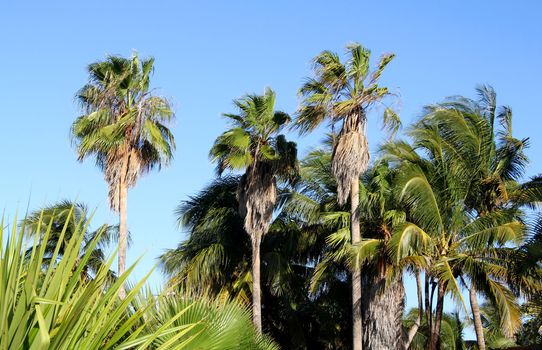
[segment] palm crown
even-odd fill
[[[210,152],[211,159],[217,162],[217,171],[220,175],[225,169],[236,170],[244,170],[258,163],[264,163],[275,174],[284,180],[294,180],[296,173],[296,146],[294,142],[288,142],[283,134],[278,134],[291,119],[287,113],[274,110],[276,94],[270,89],[266,89],[263,95],[248,95],[233,102],[239,110],[239,114],[222,114],[233,123],[231,128],[218,137]]]
[[[342,122],[342,127],[333,152],[333,174],[337,179],[339,188],[338,199],[341,204],[345,202],[349,192],[349,187],[353,180],[366,170],[369,162],[369,155],[367,139],[365,134],[366,130],[367,112],[374,104],[379,103],[385,106],[384,125],[393,135],[400,125],[399,116],[383,102],[391,94],[387,88],[378,85],[381,74],[395,55],[386,53],[381,58],[375,70],[370,71],[370,62],[371,52],[359,44],[355,43],[347,46],[348,59],[344,64],[336,53],[329,51],[324,51],[314,58],[314,78],[309,78],[301,88],[299,92],[303,99],[296,121],[296,127],[303,133],[312,131],[328,118],[333,126],[336,122]]]
[[[466,202],[468,209],[474,210],[478,215],[484,215],[515,202],[521,204],[533,197],[532,186],[519,186],[519,182],[524,175],[524,171],[528,160],[524,152],[528,144],[528,138],[518,139],[512,135],[512,109],[507,106],[498,107],[496,103],[497,95],[491,86],[481,86],[477,88],[478,100],[459,97],[449,99],[443,103],[427,107],[427,113],[422,122],[437,128],[442,138],[442,146],[450,156],[450,161],[457,166],[456,170],[465,173],[471,187]]]
[[[111,207],[118,211],[119,201],[119,178],[123,177],[128,186],[133,186],[139,175],[163,164],[168,164],[172,158],[175,147],[173,135],[166,125],[174,115],[167,100],[153,95],[149,88],[149,79],[153,69],[154,58],[140,60],[136,53],[129,59],[111,55],[105,60],[88,65],[89,81],[78,93],[76,97],[85,113],[76,119],[72,126],[72,133],[76,142],[79,160],[95,154],[97,165],[104,171],[106,179],[110,186],[109,196]]]

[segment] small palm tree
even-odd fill
[[[111,209],[120,213],[119,236],[118,274],[125,272],[128,230],[127,225],[127,202],[128,188],[134,186],[140,175],[170,163],[175,148],[174,137],[166,125],[174,116],[167,99],[152,95],[150,88],[150,77],[153,71],[154,58],[145,59],[140,61],[136,53],[129,58],[110,56],[105,60],[88,65],[89,83],[80,90],[76,96],[84,113],[74,121],[71,130],[76,144],[79,162],[90,156],[95,156],[96,163],[104,173],[105,179],[109,187],[109,198]],[[124,288],[119,295],[124,297]]]
[[[252,270],[253,288],[252,292],[253,306],[253,318],[254,324],[258,331],[262,331],[261,316],[260,264],[260,246],[263,236],[268,232],[277,199],[277,180],[293,182],[297,176],[297,152],[295,143],[287,141],[284,135],[278,133],[290,120],[289,114],[279,111],[275,111],[275,93],[270,89],[266,89],[263,95],[248,95],[233,102],[239,110],[239,114],[223,114],[232,121],[233,127],[217,138],[210,152],[211,159],[217,163],[217,170],[220,175],[227,169],[244,171],[237,192],[239,203],[239,211],[244,220],[244,228],[251,238],[252,250]]]
[[[442,326],[440,331],[441,345],[441,349],[460,350],[468,350],[467,343],[463,338],[464,321],[459,317],[459,313],[455,312],[453,313],[444,313],[442,321]],[[421,321],[421,325],[418,331],[407,349],[414,350],[427,350],[430,337],[430,328],[428,324],[427,318],[423,317]],[[402,320],[405,327],[411,327],[417,322],[420,310],[414,308],[408,311]]]
[[[177,208],[175,213],[180,227],[187,231],[188,237],[175,248],[167,250],[160,258],[161,269],[169,278],[169,284],[178,286],[199,294],[208,294],[214,297],[222,295],[239,299],[245,302],[250,302],[250,268],[251,248],[250,239],[243,227],[243,219],[239,214],[239,203],[236,197],[236,193],[239,186],[239,176],[224,176],[216,179],[198,193],[183,201]]]
[[[370,157],[366,133],[367,113],[376,104],[381,104],[391,94],[386,87],[379,87],[378,82],[384,69],[393,58],[394,54],[385,54],[380,60],[375,70],[371,72],[369,64],[371,52],[359,44],[347,45],[348,59],[344,64],[338,55],[330,51],[324,51],[314,58],[314,77],[307,80],[300,90],[303,99],[296,122],[296,125],[302,133],[310,132],[327,119],[332,125],[338,122],[343,124],[333,148],[332,172],[337,181],[338,189],[337,201],[342,205],[346,203],[350,194],[351,214],[351,244],[358,244],[361,238],[358,208],[359,202],[359,176],[367,170]],[[360,271],[354,269],[352,277],[353,337],[354,350],[361,349],[362,325],[360,305],[361,305],[361,279]],[[386,107],[384,115],[384,125],[393,133],[399,127],[399,118],[391,109]]]
[[[25,228],[27,236],[38,239],[38,248],[45,243],[44,260],[47,264],[56,263],[49,260],[56,255],[58,260],[64,256],[68,244],[76,232],[84,232],[84,237],[80,251],[81,257],[85,255],[91,244],[98,236],[98,243],[93,247],[86,265],[83,270],[83,278],[88,279],[92,278],[106,262],[106,258],[105,251],[112,242],[116,241],[118,234],[118,226],[103,224],[98,229],[93,231],[88,227],[89,223],[89,213],[87,207],[82,203],[73,202],[68,200],[64,200],[31,212],[21,223],[21,226]],[[44,237],[47,232],[49,238],[44,241]],[[29,256],[32,248],[28,248],[27,255]],[[58,252],[55,255],[55,249],[59,246]],[[115,276],[111,271],[111,277]]]

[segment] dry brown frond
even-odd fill
[[[367,138],[365,134],[365,117],[362,113],[357,115],[352,115],[346,118],[342,129],[333,150],[332,165],[332,172],[337,181],[338,202],[341,206],[346,203],[350,193],[352,181],[360,176],[360,174],[367,170],[370,157]]]
[[[246,173],[242,177],[239,186],[237,195],[239,200],[239,209],[240,213],[244,218],[244,228],[251,237],[253,244],[260,244],[263,235],[267,233],[272,220],[272,216],[277,197],[277,191],[274,176],[270,165],[262,162],[257,161],[248,168]]]
[[[123,150],[117,150],[108,154],[104,175],[105,180],[109,187],[108,197],[111,209],[119,213],[121,176],[122,176],[128,187],[134,187],[141,170],[141,156],[135,149],[131,149],[127,155]]]

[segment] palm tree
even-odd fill
[[[488,349],[504,349],[511,348],[518,345],[514,342],[513,334],[504,331],[501,327],[502,323],[501,316],[498,309],[490,302],[484,302],[480,307],[481,322],[482,322],[484,330],[484,339]],[[480,345],[477,340],[478,350],[480,350]]]
[[[517,343],[521,345],[542,345],[542,244],[542,217],[539,213],[530,227],[531,235],[524,245],[507,256],[514,265],[511,283],[516,286],[521,286],[525,280],[529,281],[534,281],[531,288],[524,288],[527,302],[523,306],[524,321],[516,335]],[[516,277],[521,275],[521,279]]]
[[[523,237],[524,227],[521,221],[522,213],[515,208],[506,206],[497,208],[483,216],[476,215],[467,204],[472,187],[470,174],[464,170],[464,164],[454,162],[452,153],[456,151],[440,134],[441,128],[423,119],[411,129],[410,135],[414,141],[414,147],[402,141],[385,146],[389,159],[400,160],[400,166],[397,190],[407,208],[408,222],[398,228],[390,241],[398,259],[419,253],[429,261],[426,271],[425,298],[425,311],[431,331],[429,349],[436,349],[440,341],[440,334],[445,294],[449,293],[464,305],[460,290],[461,284],[470,289],[474,283],[483,294],[493,301],[503,315],[503,328],[509,330],[516,328],[520,317],[518,307],[514,294],[506,287],[508,270],[501,258],[501,250],[505,249],[506,244],[518,244]],[[437,302],[433,312],[433,294],[437,289]],[[472,309],[476,313],[476,304],[471,292]],[[470,287],[465,281],[471,281]]]
[[[481,86],[477,88],[478,100],[461,97],[455,97],[436,105],[428,107],[424,122],[436,128],[445,145],[451,161],[467,180],[468,191],[465,199],[466,209],[473,212],[474,216],[480,218],[488,216],[502,209],[530,205],[541,199],[539,182],[537,178],[520,185],[528,160],[523,151],[528,145],[528,139],[517,139],[512,134],[512,109],[506,106],[497,107],[497,94],[491,86]],[[485,349],[485,343],[480,310],[477,299],[477,292],[480,287],[476,285],[476,279],[472,279],[469,288],[469,294],[479,349]]]
[[[260,246],[263,236],[268,232],[277,199],[277,180],[292,182],[297,177],[296,143],[286,141],[286,137],[278,132],[290,121],[289,115],[281,111],[275,111],[275,93],[270,89],[266,89],[263,95],[248,95],[233,102],[239,110],[239,114],[223,114],[232,121],[232,128],[225,132],[217,138],[210,152],[211,159],[217,163],[217,170],[220,175],[227,169],[244,171],[240,181],[237,193],[239,204],[239,211],[244,220],[244,228],[250,237],[252,248],[252,283],[253,319],[255,327],[261,333],[262,329],[261,318],[260,259]]]
[[[243,227],[243,219],[239,214],[239,203],[236,195],[240,180],[240,176],[224,176],[216,179],[195,195],[191,196],[177,207],[175,213],[179,227],[187,231],[188,237],[175,248],[169,249],[159,258],[162,270],[169,279],[169,285],[180,287],[198,294],[207,294],[213,297],[222,296],[232,297],[250,303],[250,264],[246,264],[251,258],[251,244],[250,239]]]
[[[93,246],[86,264],[83,270],[83,277],[88,280],[92,278],[106,262],[105,251],[118,235],[118,226],[103,224],[96,230],[92,231],[89,227],[89,213],[87,207],[82,203],[74,202],[67,200],[63,200],[36,210],[27,215],[20,225],[25,228],[27,236],[38,239],[37,248],[46,242],[44,249],[44,260],[47,264],[56,263],[49,260],[56,255],[58,260],[64,256],[67,247],[75,232],[84,232],[84,236],[80,250],[80,261],[92,244],[98,238],[97,246]],[[31,253],[31,247],[27,251],[28,257]],[[47,240],[43,240],[46,233],[48,234]],[[55,255],[55,249],[59,246],[58,252]],[[111,271],[111,277],[115,276]]]
[[[351,244],[358,244],[361,238],[358,206],[359,202],[359,176],[367,169],[370,158],[366,133],[367,113],[375,104],[380,103],[390,94],[388,88],[378,86],[379,78],[387,65],[393,58],[394,54],[385,54],[380,60],[375,70],[371,72],[369,64],[371,54],[369,50],[358,44],[347,45],[348,59],[345,63],[341,62],[339,55],[330,51],[324,51],[314,58],[314,78],[309,78],[299,91],[303,98],[296,122],[297,127],[303,134],[312,131],[328,118],[333,126],[337,122],[343,123],[336,142],[333,146],[333,158],[332,171],[337,181],[338,189],[337,201],[342,205],[346,203],[350,194],[351,232]],[[354,350],[362,349],[361,286],[361,276],[359,270],[353,270],[352,275],[353,338]],[[385,108],[384,123],[393,133],[399,125],[399,117],[389,108]]]
[[[136,53],[129,58],[110,56],[105,60],[93,63],[88,66],[89,82],[76,95],[84,113],[74,121],[71,129],[78,153],[78,160],[82,161],[89,156],[95,156],[97,166],[104,172],[104,176],[109,188],[109,200],[111,208],[118,213],[120,218],[119,233],[118,275],[125,271],[128,230],[127,225],[127,202],[128,188],[134,186],[140,175],[170,163],[175,148],[174,137],[166,125],[174,116],[169,103],[166,99],[153,95],[150,89],[150,77],[153,71],[154,58],[140,60]],[[119,294],[122,298],[126,294],[122,287]]]

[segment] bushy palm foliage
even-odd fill
[[[175,147],[173,135],[166,125],[174,116],[169,103],[166,99],[153,95],[150,89],[150,78],[153,71],[154,58],[140,60],[136,53],[129,58],[110,56],[105,60],[93,63],[88,66],[89,82],[78,92],[76,97],[82,108],[83,114],[75,120],[72,126],[72,134],[75,141],[79,160],[94,156],[98,167],[104,172],[104,176],[109,188],[109,199],[111,208],[120,213],[118,274],[124,273],[128,234],[126,213],[127,189],[134,186],[139,176],[153,169],[166,165],[171,161]]]
[[[501,316],[499,310],[490,303],[486,302],[480,306],[482,323],[484,327],[484,339],[488,348],[491,349],[507,349],[516,346],[516,343],[511,335],[506,335],[501,326],[503,322],[500,320]]]
[[[176,214],[179,226],[188,233],[188,239],[180,243],[176,249],[168,249],[160,258],[162,270],[170,279],[170,284],[182,286],[194,292],[215,295],[222,294],[248,301],[250,297],[250,253],[251,247],[250,240],[243,227],[243,220],[238,211],[239,204],[236,195],[240,179],[236,176],[229,176],[216,179],[197,194],[184,201],[177,207]]]
[[[293,182],[297,174],[297,151],[295,142],[288,142],[283,134],[278,134],[290,120],[288,114],[275,110],[275,93],[270,89],[266,89],[263,95],[248,95],[233,102],[240,114],[223,114],[233,123],[232,128],[225,132],[217,138],[210,152],[211,159],[217,163],[217,170],[220,175],[226,169],[234,171],[244,171],[239,183],[237,194],[239,205],[239,212],[244,221],[243,227],[250,237],[252,246],[252,297],[254,324],[261,333],[260,246],[263,236],[268,232],[277,199],[277,181]]]
[[[144,328],[142,332],[146,336],[163,333],[163,336],[147,342],[152,348],[169,349],[248,349],[269,350],[278,349],[274,342],[266,336],[259,335],[252,326],[250,309],[238,302],[223,300],[213,300],[192,295],[188,291],[181,294],[169,292],[169,295],[162,295],[155,297],[148,293],[134,303],[140,308],[145,308],[146,312],[140,320]],[[152,307],[148,308],[149,300],[154,300]]]
[[[514,251],[511,255],[507,256],[513,264],[513,277],[518,276],[522,276],[522,281],[527,278],[538,282],[537,287],[542,279],[542,217],[539,215],[531,226],[532,230],[531,235],[525,244],[519,249]],[[535,288],[527,291],[526,303],[523,306],[523,310],[525,319],[521,327],[516,335],[517,343],[521,345],[542,345],[542,293],[539,288]],[[522,285],[518,282],[518,278],[513,278],[511,283],[517,283],[514,285]]]
[[[300,229],[302,220],[298,212],[286,210],[278,214],[264,238],[261,245],[262,267],[262,289],[263,317],[267,330],[285,348],[344,348],[349,326],[348,309],[347,276],[344,267],[337,269],[337,274],[328,274],[317,293],[310,293],[309,288],[315,265],[323,255],[326,237],[329,232],[316,225],[311,229]],[[161,258],[164,270],[171,278],[171,283],[178,283],[195,292],[205,292],[215,297],[234,297],[246,302],[250,292],[250,268],[251,246],[249,236],[244,232],[243,221],[237,210],[238,206],[236,193],[239,177],[223,177],[214,181],[199,193],[181,204],[177,211],[179,221],[188,232],[188,239],[180,244],[178,248],[167,251]],[[279,204],[293,195],[289,192],[281,191]],[[336,201],[332,199],[331,204],[336,205]],[[301,174],[306,169],[302,165]]]

